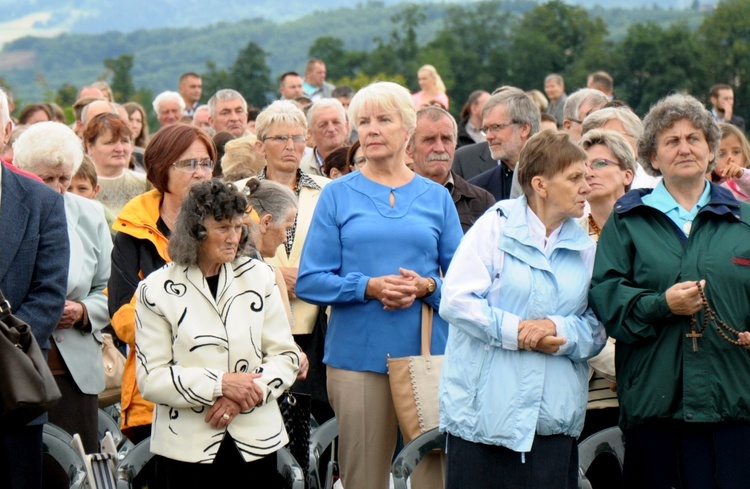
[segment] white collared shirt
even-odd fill
[[[531,207],[527,206],[526,211],[526,215],[529,228],[529,233],[532,239],[536,242],[547,257],[549,257],[556,242],[559,236],[562,224],[551,233],[548,238],[546,234],[546,227],[536,214],[532,211]]]

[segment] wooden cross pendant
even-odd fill
[[[686,338],[688,338],[692,339],[692,342],[693,352],[697,352],[698,351],[697,346],[697,338],[702,338],[702,333],[697,331],[694,329],[692,329],[691,332],[686,334]]]

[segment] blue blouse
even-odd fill
[[[434,278],[439,288],[424,300],[435,309],[439,309],[441,280],[463,235],[457,213],[448,191],[444,187],[417,175],[407,184],[394,188],[382,185],[354,172],[332,182],[323,189],[316,207],[303,250],[295,292],[303,300],[323,306],[332,305],[326,338],[324,362],[333,367],[350,370],[385,373],[387,356],[398,357],[420,354],[421,301],[417,299],[409,309],[387,311],[379,300],[365,298],[366,284],[371,277],[399,274],[399,267],[413,270],[421,276]],[[443,354],[448,334],[447,324],[435,313],[431,348],[432,354]],[[389,205],[391,191],[394,196],[394,206]]]

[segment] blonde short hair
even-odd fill
[[[416,111],[413,99],[408,90],[402,86],[392,82],[375,82],[358,91],[352,99],[349,106],[348,112],[350,123],[356,127],[359,127],[359,114],[366,107],[377,107],[386,112],[398,113],[402,120],[404,126],[411,135],[416,127]]]
[[[299,125],[306,134],[308,125],[306,117],[304,113],[295,102],[287,100],[277,100],[261,111],[256,119],[255,131],[258,141],[262,142],[270,129],[272,125],[279,123],[287,123]]]

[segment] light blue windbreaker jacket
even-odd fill
[[[596,245],[573,219],[566,220],[548,258],[529,233],[526,197],[499,202],[485,213],[467,233],[455,254],[443,284],[440,314],[450,325],[439,391],[440,429],[468,441],[503,446],[518,452],[530,452],[535,434],[544,435],[562,434],[577,437],[582,431],[587,401],[589,369],[586,360],[596,355],[606,343],[606,332],[588,306],[587,299]],[[517,349],[518,323],[523,320],[548,318],[556,324],[557,336],[566,338],[566,343],[554,354]]]

